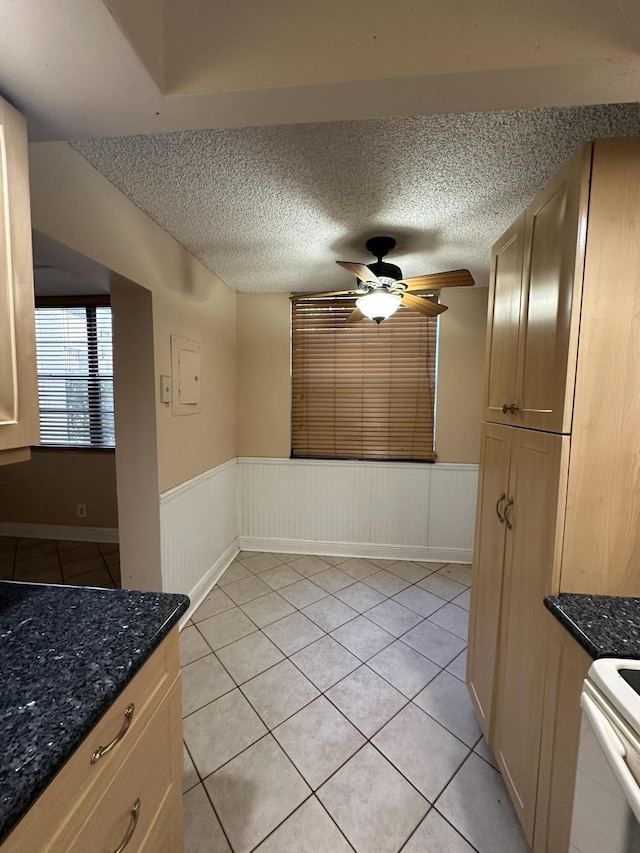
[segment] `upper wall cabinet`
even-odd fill
[[[525,217],[523,213],[493,247],[491,265],[491,286],[489,305],[486,363],[486,411],[485,420],[500,423],[513,423],[513,417],[510,408],[516,397],[516,378],[522,283],[522,269],[525,235]]]
[[[584,261],[592,146],[586,144],[536,197],[524,213],[495,245],[492,255],[492,271],[489,309],[488,364],[486,394],[486,420],[565,434],[571,429],[571,412],[577,348],[577,336]]]
[[[28,459],[30,455],[30,446],[39,442],[39,429],[35,338],[34,301],[26,123],[23,117],[0,97],[0,412],[0,464]]]

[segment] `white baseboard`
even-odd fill
[[[115,543],[119,542],[119,532],[117,528],[84,527],[4,522],[0,522],[0,535],[28,538],[73,541]]]
[[[181,619],[179,625],[181,631],[183,628],[219,579],[234,559],[240,549],[239,547],[237,538],[223,553],[214,564],[197,583],[188,594],[191,602],[188,610]]]
[[[313,540],[294,540],[242,537],[238,539],[240,550],[277,553],[297,553],[302,554],[404,560],[411,560],[446,563],[472,563],[473,549],[442,548],[423,546],[407,546],[361,543],[325,542]]]

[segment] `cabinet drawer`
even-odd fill
[[[126,758],[133,743],[144,728],[158,705],[173,683],[179,672],[179,653],[172,635],[166,639],[107,711],[78,749],[71,760],[78,765],[74,774],[81,790],[106,774],[111,778]],[[127,711],[133,706],[132,716],[127,721]],[[102,752],[101,757],[94,760],[94,754]],[[113,748],[107,749],[114,742]]]
[[[162,643],[77,749],[2,846],[2,853],[22,853],[26,850],[45,851],[71,813],[81,809],[85,815],[90,813],[129,755],[137,739],[179,674],[179,655],[177,627]],[[132,703],[135,707],[127,729],[117,743],[99,759],[92,764],[91,759],[97,748],[107,746],[122,733],[126,710]]]
[[[90,815],[81,806],[66,824],[50,849],[50,853],[109,853],[119,847],[129,835],[127,851],[150,850],[146,837],[157,834],[154,826],[160,819],[165,808],[170,807],[181,787],[181,759],[179,747],[181,743],[181,698],[180,683],[178,679],[136,742],[125,761]],[[176,847],[166,847],[173,853]],[[136,818],[133,810],[138,807]]]
[[[184,839],[181,786],[176,785],[172,788],[164,802],[154,822],[142,844],[139,853],[184,853]]]

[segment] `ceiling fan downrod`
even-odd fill
[[[366,241],[366,249],[378,259],[375,263],[367,264],[367,266],[383,283],[389,285],[402,278],[402,271],[398,266],[383,261],[382,259],[395,247],[396,243],[394,238],[387,236],[372,237]]]

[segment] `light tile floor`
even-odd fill
[[[347,853],[526,853],[528,849],[495,762],[480,733],[464,683],[470,576],[469,566],[417,562],[241,552],[181,634],[184,704],[184,793],[186,853]]]
[[[38,583],[63,584],[98,587],[119,588],[121,583],[119,553],[119,544],[34,539],[0,536],[0,579]]]

